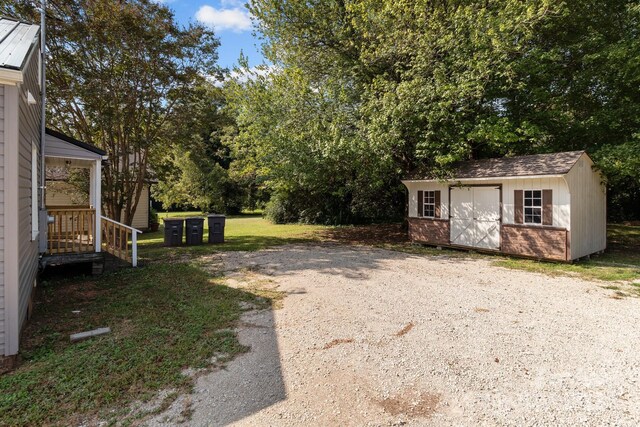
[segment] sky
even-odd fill
[[[260,52],[259,41],[252,35],[253,31],[249,13],[244,5],[247,0],[157,0],[174,10],[177,22],[185,24],[192,22],[199,22],[213,29],[220,40],[221,44],[218,51],[219,55],[219,65],[231,69],[237,62],[241,51],[249,58],[249,66],[253,67],[261,64],[264,60]]]

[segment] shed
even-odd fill
[[[567,152],[471,161],[460,164],[451,180],[423,179],[402,180],[409,192],[408,222],[410,239],[415,242],[441,246],[469,248],[547,260],[571,261],[606,249],[606,190],[603,177],[585,151],[572,151]]]

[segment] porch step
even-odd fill
[[[105,261],[105,257],[103,253],[89,252],[91,253],[73,253],[49,255],[44,255],[40,261],[40,266],[43,271],[48,266],[55,266],[72,264],[87,263],[92,262],[92,275],[98,275],[103,273]]]

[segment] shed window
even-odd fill
[[[542,190],[524,190],[524,224],[542,224]]]
[[[423,202],[423,216],[426,217],[431,217],[431,218],[435,217],[436,207],[436,202],[435,191],[424,191]]]
[[[420,190],[417,193],[418,204],[417,202],[418,217],[432,218],[436,219],[441,217],[441,194],[440,190],[436,190],[426,191]]]

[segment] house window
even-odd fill
[[[435,217],[435,205],[436,207],[435,198],[435,191],[424,191],[423,202],[423,216],[426,217],[431,217],[431,218]]]
[[[31,173],[31,208],[32,241],[37,239],[39,234],[38,213],[38,147],[36,143],[32,141]]]
[[[542,190],[524,190],[524,224],[542,224]]]

